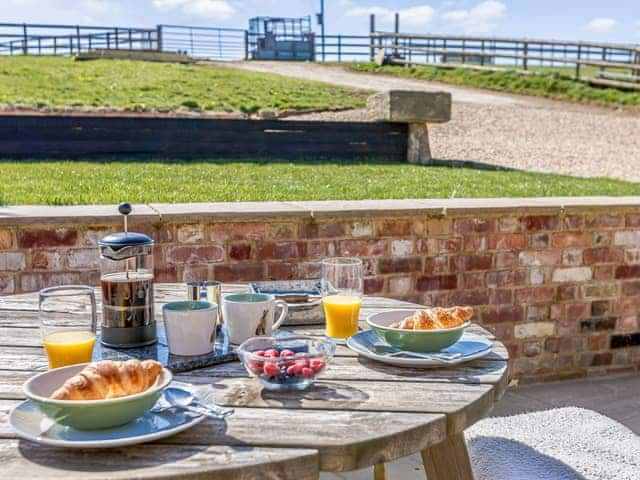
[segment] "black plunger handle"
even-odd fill
[[[123,202],[118,205],[118,212],[125,216],[131,213],[132,209],[132,207],[130,203],[126,202]]]

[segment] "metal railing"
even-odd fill
[[[167,52],[182,52],[196,58],[227,61],[248,59],[248,35],[246,30],[230,28],[200,27],[177,25],[163,25],[157,27],[159,43],[158,49]]]
[[[157,49],[157,30],[128,27],[113,27],[69,25],[29,24],[0,23],[0,55],[69,55],[98,48],[117,49],[136,49],[153,50]]]
[[[320,61],[332,62],[355,61],[366,61],[370,55],[370,48],[371,40],[369,35],[325,35],[324,37],[317,35],[315,47],[316,51],[316,59]],[[323,58],[323,39],[324,41],[324,61]]]
[[[635,45],[609,44],[589,42],[571,42],[547,40],[474,37],[409,34],[390,32],[371,32],[370,59],[373,60],[380,49],[384,49],[389,61],[396,64],[411,64],[438,65],[451,63],[477,67],[503,68],[508,67],[524,71],[546,67],[563,67],[573,69],[573,74],[577,79],[594,75],[604,81],[617,82],[640,82],[640,47]],[[584,76],[585,67],[590,67],[590,73]]]

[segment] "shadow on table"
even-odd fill
[[[584,476],[559,459],[546,455],[523,443],[506,438],[490,436],[478,436],[467,440],[476,480],[532,480],[547,479],[570,480],[588,480]]]
[[[263,389],[261,394],[264,401],[271,404],[280,402],[284,407],[291,408],[302,408],[305,402],[322,401],[330,401],[333,406],[338,409],[342,407],[352,409],[359,404],[364,403],[369,399],[369,395],[363,391],[351,385],[347,385],[336,381],[328,382],[318,381],[306,390],[300,391],[294,391],[276,392]],[[307,408],[313,408],[313,404],[306,404]]]

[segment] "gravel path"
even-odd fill
[[[432,152],[435,158],[442,160],[466,160],[521,169],[592,177],[596,176],[613,177],[640,182],[640,115],[611,109],[560,102],[539,98],[506,94],[424,81],[348,71],[339,67],[328,67],[310,63],[258,62],[234,62],[233,67],[256,71],[280,74],[308,80],[318,80],[346,86],[376,90],[398,89],[437,90],[451,91],[453,98],[452,122],[431,127]],[[295,118],[323,118],[329,120],[367,120],[364,111],[348,111],[300,116]]]

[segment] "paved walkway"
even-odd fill
[[[492,412],[492,416],[504,416],[568,406],[576,406],[596,411],[621,423],[640,436],[640,375],[613,376],[528,385],[509,389],[505,395]],[[388,464],[388,479],[425,480],[420,455],[414,455]],[[345,474],[321,474],[321,480],[372,480],[371,468]]]
[[[318,80],[351,87],[379,90],[395,89],[438,90],[450,91],[453,96],[453,118],[450,123],[433,126],[431,130],[432,150],[435,158],[446,160],[467,160],[521,169],[584,176],[603,176],[640,181],[640,114],[621,112],[613,109],[558,102],[540,98],[515,95],[417,80],[374,74],[358,73],[338,67],[328,67],[316,64],[279,62],[252,62],[234,62],[233,67],[255,71],[280,74],[308,80]],[[315,117],[331,119],[364,119],[362,111],[315,115]]]

